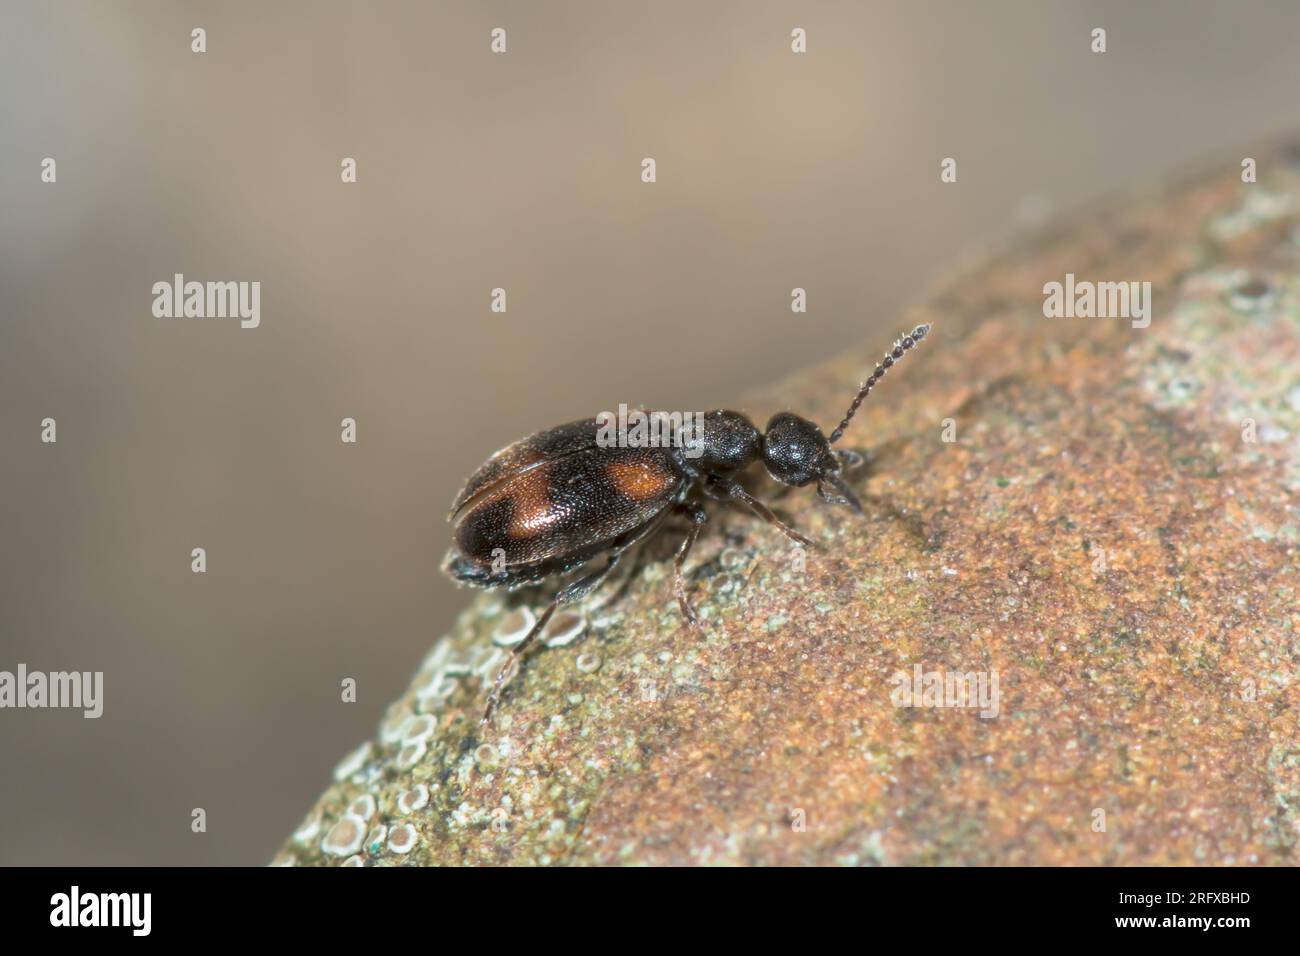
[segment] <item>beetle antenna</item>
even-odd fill
[[[875,385],[905,352],[913,348],[931,329],[931,324],[922,324],[900,339],[896,340],[893,347],[884,357],[861,387],[849,407],[843,419],[829,437],[829,443],[834,444],[843,434],[859,407]]]

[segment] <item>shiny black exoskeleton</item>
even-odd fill
[[[702,432],[684,440],[650,447],[613,444],[601,440],[602,420],[588,419],[545,430],[500,450],[479,468],[456,497],[448,517],[456,522],[454,543],[444,563],[444,571],[457,580],[477,587],[514,589],[573,572],[604,554],[604,564],[564,585],[497,675],[483,718],[489,720],[499,698],[505,675],[541,632],[558,607],[581,599],[603,582],[629,548],[658,529],[670,514],[686,515],[691,525],[677,552],[674,565],[674,590],[683,614],[694,627],[699,625],[686,593],[682,567],[707,518],[701,497],[742,504],[803,546],[812,542],[787,526],[737,482],[736,475],[760,459],[773,479],[796,488],[815,483],[822,500],[847,506],[861,514],[861,504],[840,475],[842,468],[861,460],[853,453],[833,449],[865,397],[889,368],[928,333],[930,327],[922,324],[895,343],[859,390],[839,425],[827,437],[815,423],[786,411],[773,416],[762,433],[741,413],[723,410],[704,413]]]

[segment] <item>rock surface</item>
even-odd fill
[[[844,443],[870,454],[851,482],[866,504],[865,519],[825,505],[806,489],[779,496],[776,509],[825,549],[804,554],[746,513],[716,511],[689,564],[689,586],[705,627],[703,637],[684,625],[671,595],[672,532],[651,546],[638,574],[562,622],[509,686],[494,730],[479,736],[480,678],[503,660],[491,637],[505,640],[520,622],[515,600],[482,596],[435,647],[372,741],[348,756],[276,863],[347,864],[1295,864],[1300,833],[1299,609],[1300,485],[1300,145],[1257,151],[1259,183],[1243,184],[1235,158],[1209,176],[1108,205],[1025,240],[958,277],[893,325],[936,324],[931,336],[866,402]],[[758,421],[787,406],[831,427],[886,342],[874,341],[835,362],[759,393],[741,405]],[[1121,318],[1045,318],[1043,286],[1070,273],[1085,281],[1151,281],[1155,309],[1148,329]],[[921,674],[972,674],[998,686],[996,706],[899,706],[900,674],[910,677]]]

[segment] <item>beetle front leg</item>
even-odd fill
[[[698,630],[701,626],[697,615],[687,596],[683,570],[686,559],[699,536],[702,527],[707,520],[707,514],[697,505],[681,505],[681,510],[685,512],[691,522],[691,527],[677,552],[674,563],[674,591],[683,614],[690,625]]]
[[[816,549],[816,543],[799,533],[779,519],[767,506],[747,492],[734,480],[723,478],[715,478],[705,483],[705,491],[713,498],[744,504],[756,515],[777,528],[789,538],[803,546]]]

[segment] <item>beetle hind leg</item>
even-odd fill
[[[484,727],[489,723],[499,702],[506,678],[519,667],[523,656],[542,632],[557,608],[580,600],[600,585],[608,576],[621,559],[623,551],[615,551],[602,567],[578,579],[562,588],[521,641],[512,649],[510,658],[499,669],[489,696],[481,722]]]

